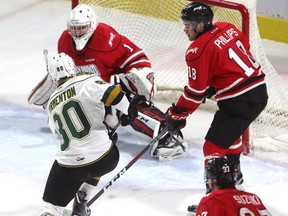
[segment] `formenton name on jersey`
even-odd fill
[[[230,41],[235,38],[234,37],[234,36],[238,36],[238,33],[233,27],[229,29],[218,37],[214,42],[218,47],[218,48],[222,49],[222,46],[225,46]]]
[[[60,94],[53,99],[50,103],[48,108],[51,113],[55,107],[62,102],[63,102],[76,95],[76,91],[74,86],[70,88]]]

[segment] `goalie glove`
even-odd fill
[[[167,110],[166,115],[166,119],[169,132],[170,131],[175,132],[173,131],[178,131],[183,128],[185,127],[186,123],[186,118],[187,118],[189,114],[186,110],[177,108],[175,104],[173,103],[171,107]]]
[[[131,69],[127,74],[123,73],[116,75],[115,75],[110,79],[114,81],[113,83],[116,84],[120,83],[121,86],[123,90],[127,92],[128,93],[135,93],[142,97],[144,101],[146,101],[150,102],[154,96],[156,92],[156,87],[154,84],[154,73],[151,68],[146,67],[144,68],[135,68]],[[115,83],[116,79],[118,83]],[[120,82],[119,81],[120,78]]]

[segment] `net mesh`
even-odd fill
[[[78,3],[86,3],[93,7],[100,21],[108,24],[114,27],[117,31],[126,36],[143,49],[151,60],[153,69],[155,72],[155,78],[158,91],[156,99],[162,99],[174,101],[178,98],[187,82],[187,70],[185,60],[185,52],[190,43],[183,31],[183,26],[179,19],[180,11],[189,2],[185,0],[83,0]],[[257,25],[256,12],[256,0],[232,0],[231,2],[242,4],[247,8],[249,16],[249,38],[251,46],[251,50],[258,62],[260,62],[266,74],[266,80],[268,89],[269,99],[267,107],[252,125],[249,130],[252,132],[255,149],[259,145],[262,151],[264,147],[256,142],[257,138],[269,137],[275,140],[281,140],[281,145],[276,146],[270,141],[264,145],[267,147],[266,151],[288,151],[288,144],[282,141],[283,136],[288,133],[288,106],[287,87],[277,73],[265,55]],[[242,14],[237,10],[214,5],[212,8],[214,12],[214,21],[220,21],[231,22],[240,29],[244,28]],[[214,101],[209,100],[206,104],[199,106],[204,109],[215,110],[218,109]],[[217,0],[205,0],[209,3],[213,2],[225,4],[225,1]],[[270,142],[273,147],[268,147]]]

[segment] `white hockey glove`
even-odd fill
[[[28,96],[28,102],[29,104],[33,104],[39,106],[45,106],[47,103],[51,95],[57,87],[57,84],[53,82],[53,81],[50,75],[47,72],[47,74],[31,91]]]
[[[135,68],[131,69],[128,73],[118,74],[118,76],[121,82],[123,89],[125,88],[129,90],[127,91],[134,92],[140,96],[144,97],[146,101],[150,102],[153,98],[156,93],[156,87],[154,84],[154,73],[151,68],[146,67],[144,68]]]

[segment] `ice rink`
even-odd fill
[[[1,195],[0,216],[39,216],[45,182],[54,159],[58,144],[54,139],[47,126],[47,116],[44,110],[27,104],[27,95],[46,73],[45,64],[43,56],[43,49],[47,49],[51,52],[56,52],[58,38],[66,26],[66,22],[70,9],[70,1],[58,0],[18,0],[8,1],[0,0],[0,45],[1,49],[0,56],[0,127],[1,147],[0,162]],[[172,161],[160,162],[155,160],[147,153],[109,188],[91,207],[92,215],[105,216],[119,215],[132,216],[145,216],[149,215],[166,216],[175,216],[186,215],[188,205],[197,204],[205,192],[203,180],[203,166],[202,145],[205,135],[214,114],[199,110],[188,118],[187,127],[183,130],[185,139],[188,144],[189,157]],[[273,216],[287,216],[287,201],[283,198],[288,192],[288,163],[287,152],[280,152],[272,156],[265,154],[253,156],[242,156],[242,171],[244,175],[244,186],[246,190],[258,194]],[[115,170],[102,178],[99,184],[99,190],[146,146],[148,142],[126,133],[124,129],[120,129],[119,136],[120,162]],[[266,55],[282,78],[288,83],[288,44],[262,40]],[[156,101],[156,106],[165,111],[171,102]],[[67,208],[72,208],[70,203]]]

